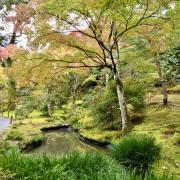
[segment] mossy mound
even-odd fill
[[[91,141],[94,141],[98,143],[102,143],[107,144],[112,142],[122,137],[123,133],[120,131],[116,131],[102,130],[95,128],[94,129],[90,129],[88,130],[84,129],[80,130],[80,135],[85,138]]]

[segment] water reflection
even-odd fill
[[[90,144],[86,144],[86,143],[79,140],[79,137],[77,133],[75,132],[73,132],[69,129],[63,129],[59,130],[55,130],[47,132],[45,134],[47,138],[46,142],[44,143],[40,146],[32,150],[31,153],[38,153],[57,154],[67,154],[76,151],[80,152],[91,151],[105,152],[107,151],[105,147],[97,146],[99,145]]]

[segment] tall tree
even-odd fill
[[[47,33],[50,34],[54,33],[59,35],[58,41],[65,46],[75,50],[76,53],[68,56],[66,64],[61,65],[68,68],[89,67],[95,67],[108,68],[113,72],[116,85],[118,99],[120,111],[120,118],[122,130],[127,130],[130,126],[124,92],[123,83],[121,75],[121,67],[119,63],[121,59],[122,40],[126,33],[132,32],[135,28],[139,28],[146,25],[146,26],[151,25],[152,22],[165,18],[162,12],[167,5],[172,1],[168,0],[164,0],[152,1],[148,0],[138,1],[134,0],[130,1],[126,0],[115,0],[117,1],[109,0],[74,0],[73,3],[69,0],[65,1],[61,0],[56,1],[52,0],[43,0],[41,6],[41,15],[46,16],[50,19],[46,22],[52,30]],[[69,36],[73,33],[76,33],[76,36]],[[52,25],[54,20],[56,23]]]
[[[145,47],[151,55],[154,60],[155,66],[156,64],[159,79],[159,83],[160,83],[162,87],[163,103],[165,105],[169,104],[168,103],[168,95],[166,79],[166,74],[162,72],[162,67],[160,59],[160,54],[167,49],[166,42],[165,32],[166,31],[159,26],[160,25],[156,25],[152,27],[145,27],[140,30],[138,35],[140,39],[140,41],[144,41]],[[168,24],[165,25],[168,26]]]
[[[5,30],[5,28],[3,28],[3,26],[6,27],[8,23],[9,24],[12,26],[12,32],[6,32],[6,33],[5,37],[1,38],[1,39],[6,41],[1,41],[1,44],[5,46],[5,47],[4,51],[2,47],[1,48],[2,52],[1,53],[2,58],[1,59],[1,65],[3,65],[6,69],[7,75],[9,79],[8,88],[9,97],[8,98],[8,115],[9,117],[10,108],[11,104],[12,94],[16,94],[14,92],[14,84],[12,87],[12,79],[14,79],[10,74],[8,69],[10,68],[12,61],[12,53],[11,55],[12,49],[16,49],[17,39],[19,37],[22,35],[26,27],[26,25],[30,23],[31,12],[31,8],[27,5],[20,2],[26,2],[24,1],[19,1],[15,0],[17,1],[7,1],[2,2],[4,7],[4,12],[2,15],[2,26],[2,30]],[[5,54],[3,55],[2,56],[3,52],[6,52],[7,57],[5,59]],[[12,6],[13,4],[14,6],[14,7]]]

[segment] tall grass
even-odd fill
[[[160,158],[160,146],[155,144],[155,140],[152,136],[144,135],[145,134],[140,135],[134,134],[130,134],[121,139],[115,144],[110,147],[112,155],[119,163],[132,171],[133,170],[140,174],[144,173],[149,170],[154,162],[155,161]]]
[[[34,157],[30,155],[23,155],[18,152],[13,151],[9,151],[5,153],[0,155],[0,167],[4,170],[9,170],[15,174],[14,179],[26,179],[49,180],[53,180],[60,179],[71,180],[80,179],[84,180],[89,179],[99,180],[110,179],[110,178],[115,179],[120,176],[125,177],[125,173],[114,161],[103,155],[92,153],[75,153],[70,155],[64,156],[53,156],[55,157],[45,155],[38,157]]]
[[[3,174],[4,179],[10,177],[14,180],[25,180],[23,179],[30,180],[165,180],[169,179],[165,176],[161,179],[151,174],[145,174],[144,177],[137,176],[133,173],[127,172],[109,157],[102,154],[90,153],[74,153],[69,155],[59,156],[49,156],[45,155],[34,157],[31,155],[24,155],[19,152],[12,150],[0,154],[0,175]]]

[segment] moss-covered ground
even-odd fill
[[[170,94],[169,97],[169,104],[166,108],[162,104],[162,95],[156,95],[147,102],[147,107],[145,111],[143,120],[135,125],[133,127],[133,132],[142,134],[147,133],[152,135],[156,138],[156,142],[161,145],[162,149],[162,155],[161,160],[157,162],[154,166],[154,170],[158,173],[159,172],[167,172],[172,173],[180,177],[180,94]],[[66,116],[64,110],[55,111],[53,121],[49,121],[49,118],[42,116],[40,112],[36,111],[30,114],[28,118],[24,120],[15,121],[5,132],[3,138],[9,141],[13,144],[22,147],[34,141],[43,140],[44,138],[43,133],[40,129],[47,127],[59,126],[65,123],[72,123],[65,118]],[[113,142],[120,138],[123,134],[121,131],[111,130],[111,123],[107,123],[96,126],[96,124],[88,126],[89,127],[78,125],[79,134],[89,139],[101,142]],[[113,124],[117,125],[120,123],[116,120]],[[92,123],[91,122],[88,117],[88,123]]]
[[[15,146],[22,148],[23,148],[28,144],[30,144],[34,142],[35,141],[42,141],[44,140],[44,136],[42,131],[40,130],[44,128],[54,127],[58,126],[64,123],[63,121],[59,120],[57,120],[49,121],[49,118],[45,117],[42,116],[41,112],[35,111],[31,113],[27,119],[19,120],[14,120],[13,122],[6,130],[2,135],[4,139],[10,143],[10,145]],[[13,115],[13,112],[10,113]]]
[[[162,97],[161,95],[157,95],[148,102],[149,103],[145,113],[145,117],[142,123],[138,124],[139,125],[134,126],[133,131],[137,133],[143,133],[141,134],[147,133],[153,135],[156,139],[157,143],[161,145],[162,149],[162,156],[160,161],[156,164],[154,169],[158,171],[163,171],[172,173],[180,176],[180,95],[178,94],[171,94],[173,95],[169,95],[169,106],[165,107],[161,105]]]

